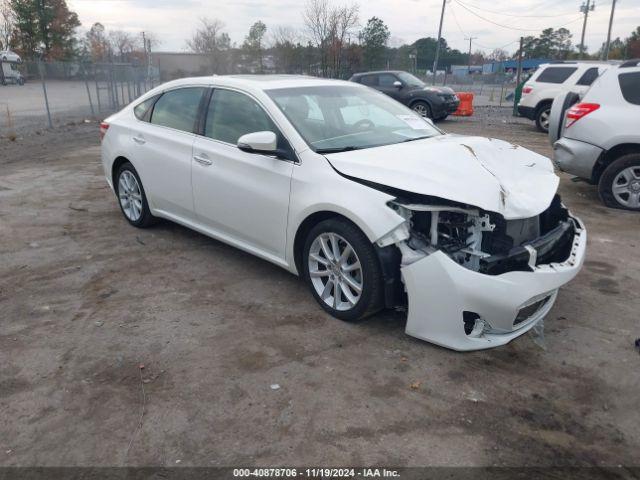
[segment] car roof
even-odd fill
[[[581,67],[607,66],[613,66],[618,65],[622,62],[618,61],[599,61],[595,60],[591,61],[585,60],[579,60],[577,61],[561,61],[544,63],[539,66],[540,69],[550,67],[574,66]]]
[[[341,80],[327,79],[302,75],[281,75],[277,74],[253,75],[218,75],[199,77],[184,78],[172,81],[165,84],[165,88],[171,88],[183,85],[198,85],[235,87],[256,90],[267,90],[283,88],[338,85],[343,85],[353,87],[353,83]]]
[[[380,70],[378,71],[372,71],[356,73],[352,76],[357,77],[368,75],[380,74],[389,73],[394,74],[401,73],[405,73],[404,71],[398,70]]]

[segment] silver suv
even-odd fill
[[[640,211],[640,60],[631,60],[608,70],[600,76],[582,98],[575,92],[563,92],[555,98],[551,109],[549,134],[554,150],[554,160],[559,169],[597,185],[602,201],[610,207]]]

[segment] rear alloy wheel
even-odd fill
[[[131,163],[127,162],[121,165],[116,176],[115,190],[122,213],[129,222],[131,224],[137,227],[144,228],[152,225],[157,219],[151,215],[145,193],[140,179],[135,169]]]
[[[598,185],[600,197],[607,206],[614,208],[618,208],[630,210],[640,211],[640,154],[636,153],[624,155],[613,162],[606,168],[601,177]]]
[[[547,134],[549,130],[550,121],[551,109],[551,104],[546,104],[540,107],[539,106],[536,116],[536,125],[539,130]]]
[[[417,101],[411,107],[414,112],[418,113],[422,117],[431,119],[432,118],[432,114],[430,106],[425,102],[421,101]]]
[[[315,298],[325,311],[336,317],[346,321],[354,321],[370,315],[381,309],[382,303],[382,277],[378,260],[373,246],[367,238],[356,226],[342,219],[329,219],[318,224],[312,229],[307,238],[304,249],[304,276]]]

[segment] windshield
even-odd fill
[[[423,87],[427,85],[422,81],[413,75],[409,73],[405,72],[399,72],[397,75],[404,84],[410,87]]]
[[[325,153],[368,148],[435,136],[443,133],[430,123],[401,104],[372,89],[347,86],[317,86],[269,90],[265,92],[270,96],[311,148],[319,153]]]

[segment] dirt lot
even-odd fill
[[[566,203],[586,222],[589,233],[588,259],[582,273],[562,291],[546,322],[546,351],[528,335],[495,350],[462,355],[405,336],[403,314],[386,312],[355,326],[326,316],[299,279],[268,263],[174,224],[164,223],[150,230],[138,230],[126,224],[100,170],[97,124],[77,125],[0,144],[0,466],[35,465],[346,465],[640,465],[640,356],[632,344],[639,335],[640,296],[639,215],[602,208],[592,187],[563,178],[560,189]],[[504,110],[482,111],[476,118],[446,121],[441,126],[450,132],[486,135],[509,140],[549,155],[547,141],[529,122],[512,120]]]

